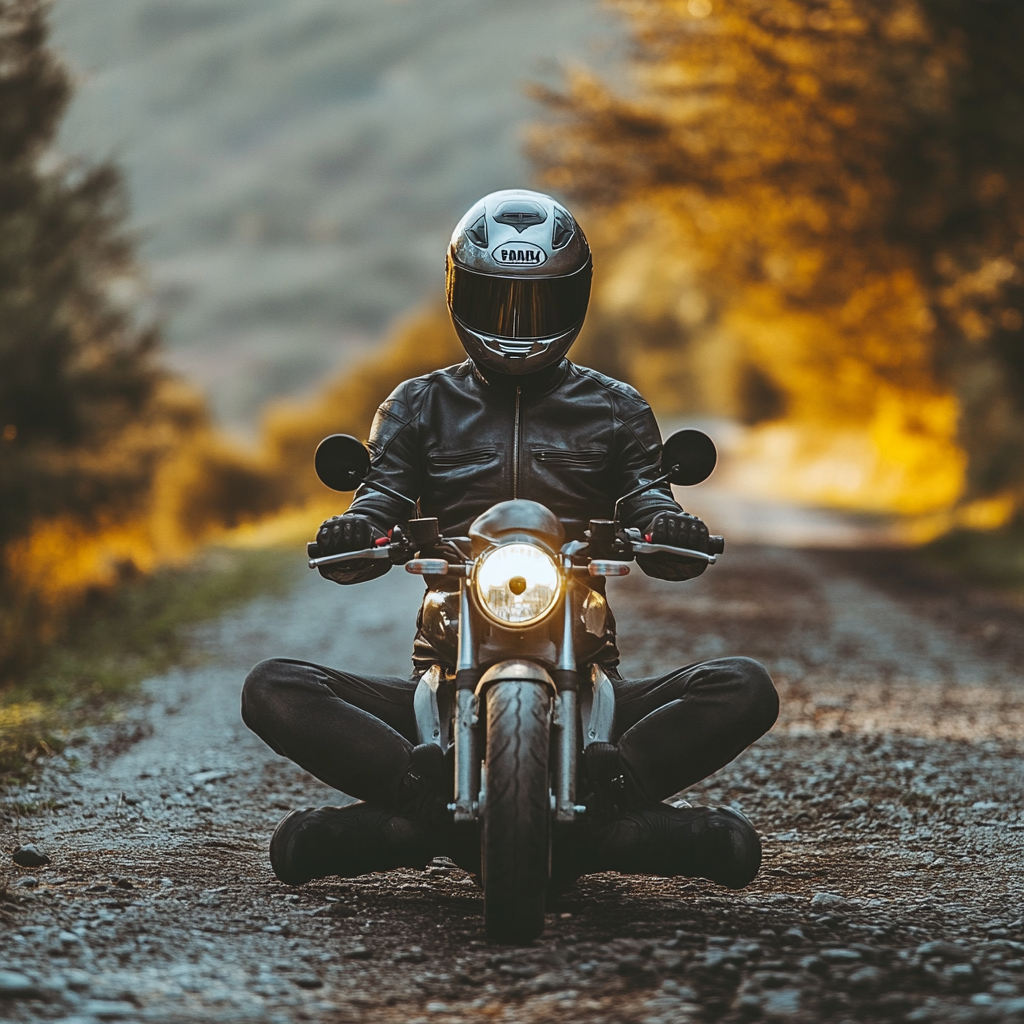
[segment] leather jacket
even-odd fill
[[[420,516],[437,516],[442,534],[465,536],[473,520],[496,503],[513,498],[528,498],[549,507],[562,521],[568,539],[581,538],[591,518],[611,519],[616,499],[642,482],[657,477],[661,447],[661,435],[650,407],[634,388],[565,359],[551,369],[519,377],[486,375],[470,360],[402,383],[379,408],[370,431],[371,468],[366,484],[380,483],[417,501]],[[366,516],[382,534],[411,518],[411,506],[363,484],[346,513]],[[662,485],[620,505],[620,523],[646,531],[657,512],[681,510],[668,487]],[[688,579],[700,571],[691,565],[670,564],[648,557],[639,562],[645,573],[668,579]],[[324,575],[340,583],[356,583],[382,575],[391,565],[378,562],[358,571],[321,570]],[[609,615],[607,646],[601,661],[614,664],[614,623]],[[418,637],[416,663],[430,663],[429,650],[422,650]],[[596,577],[589,585],[603,593],[604,580]]]

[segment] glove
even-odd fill
[[[694,515],[681,511],[677,513],[664,511],[656,515],[650,526],[649,536],[652,543],[669,545],[708,553],[709,531],[704,522]]]
[[[340,516],[335,516],[323,522],[316,535],[316,548],[322,556],[366,549],[372,546],[377,539],[384,536],[367,517],[357,514],[347,514]],[[349,584],[363,582],[382,576],[390,570],[392,564],[386,560],[360,559],[340,565],[320,566],[319,571],[324,578],[340,584]]]
[[[316,543],[321,556],[331,555],[349,551],[361,550],[370,547],[373,542],[374,529],[369,519],[356,513],[351,515],[334,516],[323,522],[316,535]]]
[[[709,550],[709,532],[706,525],[697,517],[687,513],[663,511],[658,513],[652,521],[646,535],[650,542],[705,552]],[[636,562],[645,574],[652,577],[672,581],[679,581],[691,579],[703,573],[707,567],[707,563],[665,554],[637,556]]]

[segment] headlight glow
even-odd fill
[[[477,595],[485,611],[499,623],[511,626],[527,626],[540,621],[552,610],[560,595],[561,581],[558,566],[550,556],[535,546],[523,543],[512,543],[496,547],[481,558],[475,576]]]

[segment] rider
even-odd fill
[[[499,501],[524,497],[544,504],[562,520],[568,537],[580,537],[589,518],[610,518],[615,499],[658,473],[661,436],[650,408],[634,389],[565,358],[583,324],[590,293],[592,262],[588,242],[569,210],[545,194],[505,189],[477,202],[456,226],[447,255],[447,299],[454,327],[469,357],[465,362],[402,383],[380,407],[370,431],[371,483],[383,484],[391,493],[362,486],[345,514],[325,521],[315,539],[321,555],[364,549],[410,518],[411,505],[392,493],[418,501],[420,516],[437,516],[442,533],[464,535],[475,518]],[[355,805],[291,811],[279,824],[270,843],[271,862],[278,879],[293,885],[329,875],[349,876],[403,866],[421,867],[436,855],[447,855],[472,871],[478,866],[478,844],[450,822],[451,762],[435,744],[418,744],[412,696],[418,675],[445,659],[432,645],[421,614],[413,653],[414,679],[371,677],[285,658],[264,661],[251,670],[242,691],[242,718],[265,742],[327,784],[364,802]],[[581,828],[555,839],[555,871],[566,881],[591,871],[701,876],[737,889],[752,881],[760,868],[761,842],[749,821],[731,808],[670,807],[661,801],[717,771],[772,727],[779,699],[766,669],[747,658],[721,658],[638,681],[619,678],[614,620],[607,614],[594,657],[611,677],[616,696],[613,743],[591,743],[583,753],[581,786],[592,809]],[[680,508],[665,485],[620,504],[620,520],[659,543],[707,551],[706,524]],[[647,576],[683,581],[703,572],[703,563],[650,555],[636,558]],[[357,566],[320,568],[324,576],[344,585],[365,581],[389,571],[388,561],[367,561]],[[425,601],[445,601],[448,577],[433,577]],[[587,579],[602,594],[604,578]]]

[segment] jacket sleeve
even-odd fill
[[[618,430],[617,461],[619,494],[626,493],[642,483],[655,479],[660,475],[661,437],[653,412],[643,399],[637,394],[634,407],[623,411]],[[620,507],[620,520],[623,526],[639,528],[642,534],[649,533],[654,518],[660,511],[681,512],[681,506],[676,502],[668,485],[661,485],[623,503]],[[705,571],[706,563],[676,560],[669,556],[637,556],[637,564],[647,576],[673,581],[692,579]]]
[[[371,458],[371,468],[366,480],[358,489],[345,515],[362,515],[370,520],[376,537],[385,536],[396,525],[403,525],[417,513],[412,503],[418,501],[420,493],[420,464],[417,422],[420,391],[424,381],[412,380],[401,384],[379,408],[372,423],[368,442]],[[346,572],[328,569],[320,570],[323,576],[341,584],[361,583],[382,576],[390,570],[392,564],[384,562],[365,562],[365,567]],[[411,500],[407,503],[371,487],[372,483],[379,483]]]

